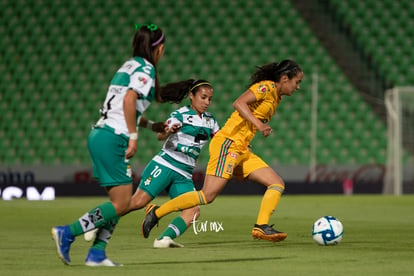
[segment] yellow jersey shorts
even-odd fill
[[[235,145],[234,141],[225,137],[215,136],[210,143],[209,150],[210,158],[207,166],[206,173],[208,175],[212,175],[227,179],[231,179],[233,176],[239,179],[245,179],[254,171],[261,168],[269,167],[260,157],[255,154],[246,146],[246,150],[241,150],[240,147]]]

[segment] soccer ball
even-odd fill
[[[335,245],[339,243],[342,239],[343,235],[343,225],[339,220],[332,216],[324,216],[315,221],[312,231],[312,236],[315,242],[321,245]]]

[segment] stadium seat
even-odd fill
[[[13,9],[3,2],[0,7],[4,14],[0,26],[0,53],[3,58],[0,71],[7,81],[0,83],[2,99],[12,111],[7,124],[0,120],[0,129],[7,141],[15,139],[12,132],[22,125],[33,141],[28,149],[18,150],[14,145],[8,150],[0,152],[0,164],[32,163],[91,164],[85,144],[90,125],[98,119],[100,106],[113,73],[131,53],[131,37],[134,23],[145,23],[155,18],[166,33],[166,52],[158,67],[161,84],[198,76],[212,81],[216,92],[210,109],[222,126],[233,109],[231,104],[245,90],[256,65],[288,58],[298,59],[305,71],[305,78],[300,91],[292,97],[283,101],[271,123],[276,135],[275,139],[259,139],[254,149],[275,164],[307,164],[309,157],[309,144],[311,88],[311,75],[316,71],[319,75],[319,146],[318,161],[325,163],[333,161],[345,164],[353,161],[353,152],[363,152],[361,144],[370,152],[355,159],[359,162],[368,162],[372,156],[380,162],[384,158],[375,154],[375,147],[364,141],[356,145],[345,142],[349,138],[340,135],[344,127],[350,128],[355,135],[365,129],[372,134],[357,136],[368,140],[374,137],[373,132],[384,131],[384,125],[372,128],[378,120],[359,97],[354,97],[357,93],[288,0],[282,0],[276,10],[272,1],[262,1],[258,9],[256,0],[242,4],[232,1],[173,2],[164,0],[155,5],[146,1],[132,4],[129,0],[115,4],[111,2],[29,2],[13,2]],[[375,58],[388,77],[398,83],[413,81],[411,45],[404,32],[413,32],[408,23],[413,12],[402,13],[401,10],[413,10],[412,6],[404,2],[395,4],[391,1],[334,1],[332,5],[345,22],[351,25],[361,46]],[[133,162],[147,162],[159,149],[161,144],[148,133],[140,135],[140,145],[146,150]],[[148,117],[163,121],[176,106],[155,104],[146,111]],[[402,32],[392,32],[387,28],[381,28],[384,20],[402,27]],[[31,125],[28,117],[17,115],[22,107],[27,108],[26,116],[32,116]],[[385,139],[378,139],[375,145],[384,149]],[[406,56],[398,62],[385,56]],[[57,132],[66,139],[55,139],[53,134]],[[199,159],[206,163],[208,154]],[[9,90],[17,93],[2,93]],[[346,150],[337,149],[346,145]],[[332,144],[332,136],[336,142]]]

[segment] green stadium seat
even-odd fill
[[[0,71],[8,83],[0,83],[2,101],[6,101],[11,110],[10,125],[0,124],[6,140],[13,139],[12,133],[22,126],[33,140],[32,149],[18,150],[14,145],[8,150],[0,152],[0,164],[26,163],[91,164],[85,145],[90,123],[95,122],[109,82],[114,72],[129,55],[134,23],[146,22],[148,18],[156,18],[167,33],[166,55],[159,65],[161,84],[193,77],[202,77],[214,82],[215,94],[210,110],[223,125],[232,110],[231,103],[245,90],[255,65],[289,57],[299,59],[305,70],[305,78],[301,91],[281,104],[272,123],[278,136],[273,141],[276,146],[274,151],[260,150],[264,157],[280,164],[306,164],[309,158],[309,111],[311,99],[311,73],[317,71],[320,76],[319,91],[320,126],[318,135],[322,151],[318,155],[318,161],[354,162],[353,151],[362,151],[360,145],[346,144],[334,119],[338,119],[344,127],[353,127],[353,120],[361,121],[356,132],[366,128],[369,133],[384,130],[385,126],[370,128],[377,119],[374,115],[366,119],[360,115],[373,112],[364,108],[360,98],[347,98],[357,93],[302,19],[291,3],[285,0],[278,3],[280,10],[275,10],[271,1],[261,2],[261,11],[254,1],[240,5],[235,1],[193,3],[164,1],[159,5],[143,2],[132,5],[128,2],[111,3],[51,2],[14,2],[15,8],[5,8],[3,13],[8,18],[10,26],[19,26],[10,32],[0,24],[2,62]],[[390,0],[382,5],[374,1],[344,1],[334,0],[333,5],[347,23],[369,30],[365,32],[355,32],[362,46],[374,56],[387,76],[400,83],[413,81],[412,73],[401,76],[401,71],[409,71],[412,63],[411,52],[412,45],[406,42],[405,32],[393,32],[393,42],[387,42],[390,32],[382,23],[383,14],[393,17],[398,25],[402,22],[409,22],[410,13],[395,16],[400,9],[408,10],[412,7],[406,3],[396,4]],[[150,159],[162,145],[149,134],[140,136],[140,144],[145,150],[135,162],[140,163]],[[172,110],[171,104],[155,108],[151,107],[147,113],[148,117],[166,118]],[[393,66],[393,60],[383,56],[403,55],[407,58]],[[374,147],[362,142],[369,150],[365,160],[373,155]],[[264,139],[260,148],[269,148],[270,139]],[[27,114],[15,116],[23,105]],[[374,144],[383,149],[385,141],[381,139]],[[143,9],[146,13],[145,18],[136,17]],[[6,89],[19,92],[15,94],[2,92]],[[55,132],[66,139],[55,139]],[[391,45],[399,45],[400,50],[392,49]],[[375,44],[369,44],[373,37],[377,37]],[[355,16],[362,17],[361,21],[355,20]],[[373,34],[376,29],[385,31]],[[345,143],[347,150],[341,150]],[[336,142],[332,144],[332,136]]]

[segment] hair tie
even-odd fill
[[[150,24],[136,24],[135,22],[134,26],[135,24],[135,30],[139,29],[144,26],[151,31],[155,31],[159,28],[158,27],[157,25],[152,23]]]

